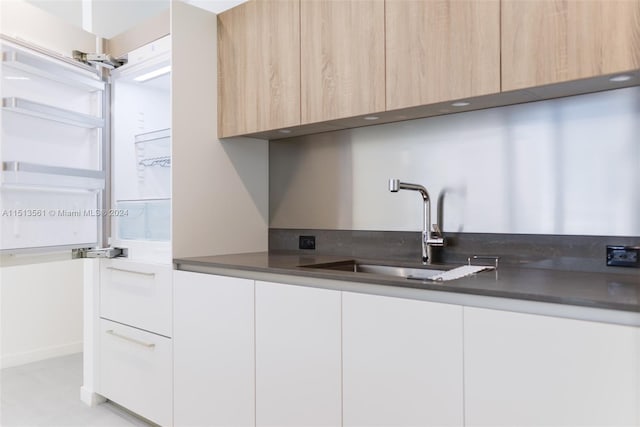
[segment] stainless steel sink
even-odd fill
[[[456,267],[457,266],[430,266],[422,268],[420,267],[410,267],[391,265],[386,265],[361,262],[353,260],[335,262],[321,264],[303,265],[299,267],[340,271],[347,271],[359,273],[365,273],[419,280],[433,280],[432,277]]]

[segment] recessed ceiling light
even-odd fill
[[[30,78],[29,77],[19,76],[5,76],[4,78],[7,80],[30,80]]]
[[[163,75],[169,73],[171,70],[171,66],[167,66],[160,68],[145,74],[139,76],[134,78],[135,81],[140,82],[144,82]]]
[[[628,75],[619,75],[611,77],[609,79],[610,82],[623,82],[631,80],[632,76]]]
[[[460,101],[450,104],[452,105],[450,106],[457,107],[462,107],[470,105],[470,102]]]
[[[277,132],[284,134],[288,134],[291,133],[291,130],[287,129],[282,129]]]
[[[364,120],[368,120],[370,121],[377,120],[380,118],[377,116],[368,116],[364,117]]]

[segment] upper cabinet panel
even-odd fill
[[[115,57],[119,57],[163,37],[170,34],[170,12],[167,5],[167,10],[142,21],[133,27],[105,41],[105,51]]]
[[[384,0],[351,1],[302,0],[300,6],[301,22],[301,116],[303,124],[336,119],[383,111],[385,107],[384,28]]]
[[[52,51],[68,58],[72,57],[72,50],[79,50],[90,52],[95,50],[96,42],[96,36],[79,28],[60,18],[51,14],[40,8],[25,1],[0,1],[0,28],[2,34]]]
[[[246,134],[298,125],[300,121],[300,19],[299,0],[252,0],[218,15],[218,76],[219,80],[218,133],[220,137],[225,137]]]
[[[390,110],[500,92],[500,2],[496,0],[386,0],[386,107]]]
[[[640,68],[640,0],[596,0],[592,1],[574,0],[504,0],[502,4],[502,87],[505,91],[603,75]]]

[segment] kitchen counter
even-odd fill
[[[502,266],[496,271],[486,271],[451,281],[443,282],[422,281],[367,273],[310,268],[300,266],[344,261],[352,258],[341,256],[303,256],[296,254],[259,252],[254,253],[174,259],[178,270],[202,272],[207,268],[231,270],[246,272],[293,276],[314,279],[323,279],[434,291],[467,294],[490,297],[506,298],[640,313],[640,270],[630,269],[628,274],[619,274],[576,272]],[[402,263],[408,267],[420,267],[419,264]],[[373,260],[362,260],[380,263],[385,263]],[[266,275],[263,280],[270,280]]]

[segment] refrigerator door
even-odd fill
[[[2,36],[2,92],[0,163],[0,251],[5,253],[66,248],[94,248],[107,246],[123,248],[122,253],[135,260],[171,263],[170,237],[171,179],[170,41],[167,36],[128,53],[128,64],[110,72],[110,84],[106,84],[94,68]],[[76,256],[112,256],[113,250],[75,251]]]
[[[2,57],[0,72],[2,76],[0,120],[1,124],[0,151],[0,252],[7,253],[67,247],[95,247],[101,240],[101,225],[103,220],[102,199],[106,184],[106,174],[104,161],[106,110],[104,106],[106,85],[99,74],[92,68],[19,41],[3,36],[0,42]]]

